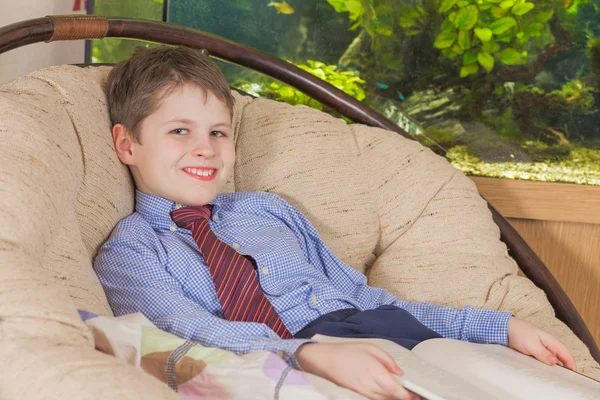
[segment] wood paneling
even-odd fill
[[[518,180],[472,177],[479,190],[490,203],[494,205],[504,217],[556,221],[578,222],[600,224],[600,186],[589,186],[570,184],[541,182]]]
[[[600,225],[555,221],[546,221],[509,218],[509,222],[513,225],[548,267],[559,282],[581,315],[597,343],[600,343]]]
[[[486,178],[472,177],[482,195],[505,216],[547,266],[563,288],[583,318],[597,343],[600,343],[600,187]]]

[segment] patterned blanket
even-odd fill
[[[185,340],[156,328],[149,320],[139,313],[118,317],[105,317],[80,310],[81,318],[93,333],[96,349],[114,356],[168,384],[184,400],[198,399],[289,400],[317,399],[322,400],[357,400],[363,397],[316,376],[292,368],[278,355],[264,351],[238,355],[222,349],[205,347],[197,343]]]

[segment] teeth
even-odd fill
[[[200,176],[205,176],[203,177],[211,176],[214,172],[215,171],[214,169],[206,170],[201,170],[194,168],[186,168],[186,171],[194,174]]]

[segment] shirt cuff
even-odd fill
[[[465,321],[466,332],[463,332],[463,340],[475,343],[488,344],[500,344],[508,347],[508,327],[509,321],[513,314],[509,312],[505,312],[467,307],[465,307],[465,311],[468,310],[467,315],[467,321]]]
[[[277,355],[284,359],[290,366],[297,369],[302,370],[297,362],[295,354],[299,347],[305,344],[312,343],[317,343],[316,341],[309,339],[287,339],[285,340],[281,340],[280,343],[275,351]]]

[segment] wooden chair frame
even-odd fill
[[[137,39],[173,45],[183,45],[195,48],[205,49],[214,57],[252,69],[279,80],[298,89],[356,122],[390,130],[410,139],[415,139],[388,119],[336,88],[287,62],[257,50],[211,34],[175,25],[151,21],[95,16],[51,16],[23,21],[0,28],[0,54],[19,47],[34,43],[70,40],[102,39],[106,37]],[[555,278],[544,264],[507,220],[488,202],[495,223],[499,226],[502,239],[525,275],[538,287],[545,292],[558,317],[562,321],[586,344],[595,360],[600,363],[600,350],[580,315]]]

